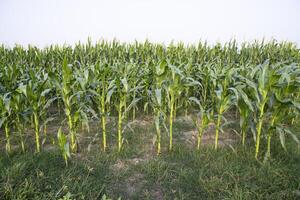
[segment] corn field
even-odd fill
[[[285,138],[289,137],[299,144],[299,140],[291,127],[299,125],[300,95],[300,50],[293,43],[272,41],[268,42],[261,41],[239,44],[233,40],[228,43],[211,45],[203,42],[193,45],[175,44],[165,45],[146,42],[125,43],[101,41],[95,44],[89,41],[85,44],[78,43],[74,46],[60,46],[54,45],[44,48],[29,46],[25,48],[17,45],[12,48],[0,46],[0,139],[9,155],[13,150],[12,145],[21,151],[29,151],[34,143],[35,152],[43,151],[43,144],[51,138],[47,132],[47,125],[54,120],[59,120],[61,125],[68,127],[67,131],[60,128],[51,144],[58,146],[67,164],[70,157],[80,151],[79,129],[89,130],[89,122],[94,121],[98,122],[99,152],[114,148],[121,152],[125,144],[123,133],[125,126],[140,115],[151,116],[156,133],[155,146],[157,154],[169,153],[161,150],[163,145],[171,152],[175,143],[173,137],[173,121],[180,115],[191,116],[198,132],[195,151],[201,151],[201,140],[209,123],[215,123],[215,136],[214,149],[218,150],[219,135],[223,134],[223,126],[226,121],[226,113],[231,112],[235,113],[239,122],[236,132],[240,137],[240,143],[247,148],[254,144],[253,158],[260,159],[264,155],[269,159],[271,155],[271,142],[278,137],[285,151]],[[112,116],[116,121],[116,132],[107,131],[107,122]],[[107,140],[107,135],[115,135],[117,139],[113,147]],[[167,144],[161,141],[162,134],[166,134],[169,140]],[[53,114],[53,110],[64,117],[57,119]],[[26,138],[35,138],[31,144]]]

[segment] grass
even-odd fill
[[[296,194],[300,187],[300,153],[295,144],[287,140],[288,153],[280,150],[280,140],[275,140],[272,144],[272,159],[266,163],[261,163],[253,158],[254,145],[243,147],[238,144],[234,146],[234,151],[227,147],[222,147],[215,151],[211,143],[202,148],[200,153],[186,143],[176,143],[176,139],[180,138],[180,133],[186,130],[191,130],[191,126],[187,122],[181,123],[175,121],[174,137],[175,141],[173,151],[168,153],[167,146],[168,136],[163,132],[163,147],[161,156],[155,156],[155,149],[150,140],[155,134],[154,125],[138,123],[132,125],[132,130],[127,129],[124,136],[126,142],[121,153],[117,153],[117,147],[110,149],[107,153],[99,152],[99,143],[98,141],[88,153],[85,148],[81,148],[81,153],[74,155],[67,168],[64,161],[57,149],[50,150],[35,154],[29,152],[22,154],[16,151],[10,155],[5,154],[3,148],[0,158],[0,199],[101,199],[104,194],[113,199],[160,199],[296,199],[300,197]],[[115,143],[116,138],[109,134],[108,141]]]

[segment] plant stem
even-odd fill
[[[218,140],[220,127],[221,121],[221,117],[222,117],[221,113],[219,113],[217,118],[217,122],[215,136],[215,147],[214,147],[216,151],[218,147]]]
[[[20,136],[20,141],[23,154],[25,152],[25,148],[23,136],[24,130],[24,126],[25,125],[21,124],[20,119],[18,114],[17,117],[17,124],[18,122],[17,128],[19,132]]]
[[[102,129],[102,133],[103,147],[103,151],[105,152],[107,147],[106,140],[106,118],[105,113],[106,115],[105,110],[105,91],[104,87],[103,87],[101,99],[101,113]]]
[[[270,158],[271,156],[270,152],[271,144],[272,130],[271,128],[274,126],[275,118],[273,117],[270,123],[270,128],[268,132],[267,145],[267,158]]]
[[[197,150],[200,150],[200,148],[202,140],[202,138],[204,128],[202,123],[201,127],[198,127],[198,131],[197,144]]]
[[[132,120],[135,120],[136,114],[136,110],[135,106],[133,106],[133,110],[132,113],[133,111],[132,116]],[[136,96],[136,90],[134,90],[133,93],[133,102],[135,100]],[[133,87],[135,88],[135,86],[136,88],[135,83]]]
[[[71,150],[72,152],[76,152],[77,147],[76,142],[76,138],[75,133],[73,129],[73,121],[71,115],[68,115],[67,118],[68,118],[68,122],[69,130],[71,138]]]
[[[120,153],[122,146],[122,100],[120,100],[118,111],[118,150]]]
[[[7,153],[10,153],[11,152],[10,137],[8,125],[7,121],[4,126],[5,126],[5,130],[6,140],[6,149]]]
[[[103,140],[103,151],[105,152],[107,147],[106,140],[106,119],[105,115],[102,115],[102,120],[101,118],[102,124],[102,132],[103,136],[102,134]]]
[[[263,122],[264,110],[265,103],[262,103],[260,107],[260,113],[258,122],[256,130],[257,130],[256,142],[255,155],[256,160],[258,157],[260,142],[261,131]]]
[[[246,132],[243,128],[242,130],[242,146],[246,145],[245,144]]]
[[[170,129],[169,132],[170,136],[169,143],[169,148],[170,152],[172,150],[173,134],[173,120],[174,104],[174,99],[175,98],[171,97],[171,103],[170,107],[171,105],[170,112],[170,120],[169,118],[170,122],[169,121],[170,125]]]
[[[155,123],[157,136],[157,155],[159,155],[161,151],[161,134],[159,120],[160,116],[160,112],[158,110],[157,112],[156,119]]]
[[[39,121],[37,112],[34,112],[34,120],[35,134],[36,146],[36,150],[39,154],[40,150],[40,146],[39,131]]]

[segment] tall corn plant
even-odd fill
[[[52,82],[55,86],[59,93],[64,105],[64,110],[66,117],[67,122],[69,131],[69,135],[71,152],[75,153],[78,149],[77,131],[80,124],[80,119],[87,127],[87,116],[84,111],[83,106],[80,101],[80,100],[84,101],[83,97],[85,93],[84,89],[87,83],[88,76],[88,72],[83,73],[81,77],[72,65],[69,65],[68,66],[66,56],[63,61],[61,73],[61,78],[56,75],[57,74],[52,74],[51,79],[52,77]]]
[[[6,142],[6,152],[9,153],[11,152],[11,142],[10,144],[11,136],[11,132],[10,128],[12,112],[11,103],[11,98],[10,93],[5,93],[5,94],[0,96],[0,112],[1,110],[0,129],[3,125],[4,129]]]
[[[168,63],[167,67],[167,71],[169,78],[166,82],[165,85],[165,89],[167,96],[167,103],[169,110],[169,150],[171,151],[173,147],[173,123],[176,111],[175,103],[178,102],[185,90],[185,88],[194,86],[201,83],[196,81],[190,77],[185,76],[179,68],[179,67],[175,66],[170,63]]]
[[[45,85],[47,84],[48,80],[48,74],[43,71],[38,72],[34,72],[32,69],[29,73],[30,74],[30,78],[26,83],[20,84],[17,90],[19,93],[23,94],[26,98],[26,105],[30,108],[31,112],[30,113],[31,117],[33,120],[35,135],[36,151],[39,153],[41,149],[40,136],[41,129],[45,126],[46,126],[47,121],[48,122],[53,119],[52,118],[44,119],[42,119],[50,105],[56,99],[54,98],[47,98],[46,96],[51,92],[51,88],[46,88]],[[46,122],[44,123],[41,122]]]
[[[155,71],[155,85],[153,85],[151,91],[150,90],[151,96],[151,104],[150,104],[154,111],[155,116],[154,117],[155,126],[156,130],[156,136],[157,154],[161,154],[161,123],[163,122],[162,118],[165,116],[164,111],[164,102],[165,92],[163,89],[163,84],[165,81],[166,76],[167,72],[167,63],[164,59],[163,61],[161,61],[159,65],[156,66]]]
[[[278,101],[278,99],[284,99],[289,98],[290,93],[284,88],[291,86],[291,88],[295,88],[293,85],[285,80],[290,80],[287,73],[283,73],[285,67],[284,67],[283,63],[270,64],[268,60],[263,63],[264,64],[259,65],[252,70],[247,81],[248,85],[252,90],[251,94],[255,112],[254,119],[256,123],[255,130],[256,133],[255,138],[255,158],[258,159],[259,152],[260,148],[260,143],[262,136],[263,128],[269,127],[266,134],[267,140],[267,158],[271,154],[269,153],[272,131],[276,129],[280,130],[282,129],[274,128],[278,117],[280,120],[280,113],[284,113],[285,107],[282,101]],[[283,137],[280,137],[281,141],[283,145]],[[268,119],[269,123],[266,122]]]
[[[252,84],[253,86],[253,83],[249,81],[249,80],[242,76],[238,75],[236,78],[236,82],[233,87],[229,89],[234,93],[236,98],[234,102],[239,113],[239,120],[240,132],[242,139],[242,144],[244,147],[246,140],[246,134],[249,127],[249,122],[251,119],[252,114],[253,116],[254,108],[253,103],[251,100],[251,95],[248,95],[248,93],[251,94],[251,89],[248,88],[251,87],[247,84]]]
[[[267,61],[261,65],[258,65],[250,74],[250,79],[254,79],[254,83],[248,80],[249,86],[253,88],[254,92],[253,96],[256,114],[254,117],[256,124],[255,131],[256,129],[255,146],[255,157],[257,160],[259,152],[261,136],[263,125],[267,111],[266,110],[267,104],[271,95],[271,90],[272,84],[276,83],[276,79],[275,70],[270,67],[268,61]]]
[[[269,120],[268,128],[267,133],[267,146],[266,159],[269,159],[271,155],[271,139],[274,134],[278,134],[281,144],[284,150],[286,150],[285,143],[285,135],[290,135],[298,145],[300,144],[299,140],[293,132],[287,128],[286,123],[291,122],[294,116],[291,110],[295,110],[296,112],[300,112],[300,102],[298,102],[298,99],[295,99],[293,94],[297,94],[299,92],[299,88],[300,84],[297,80],[300,74],[300,70],[299,66],[293,64],[289,65],[282,64],[284,65],[275,66],[276,81],[271,89],[271,95],[269,99],[267,112],[266,114]]]
[[[128,112],[133,108],[140,99],[141,98],[131,99],[130,98],[131,94],[138,89],[136,88],[132,88],[132,81],[134,77],[133,76],[132,78],[130,73],[133,66],[131,64],[123,65],[124,66],[118,64],[118,65],[114,66],[115,76],[114,78],[115,82],[114,81],[115,86],[111,86],[112,91],[116,92],[115,93],[115,104],[118,115],[118,120],[117,124],[118,130],[117,136],[118,140],[118,151],[120,152],[122,148],[123,140],[124,139],[122,135],[123,131],[123,121],[126,120]]]
[[[103,63],[97,63],[92,71],[93,77],[90,84],[91,84],[89,91],[92,95],[92,99],[96,106],[101,120],[100,121],[100,125],[102,128],[102,147],[103,151],[106,151],[107,147],[106,124],[107,118],[109,114],[109,109],[111,105],[111,97],[115,89],[115,87],[114,80],[111,80],[111,71],[112,71],[107,64]]]
[[[176,66],[168,64],[168,69],[170,74],[170,78],[167,83],[166,86],[166,90],[168,103],[169,113],[169,150],[171,151],[173,147],[173,129],[174,113],[176,112],[175,107],[175,103],[178,99],[183,91],[183,86],[181,81],[182,79],[182,74],[181,72]]]
[[[30,120],[30,108],[27,107],[26,102],[26,97],[24,97],[24,95],[18,92],[14,92],[13,96],[12,97],[12,106],[14,117],[14,127],[18,133],[20,143],[22,151],[23,152],[25,152],[25,143],[24,139],[25,129],[28,124],[29,124]]]
[[[216,121],[215,142],[215,149],[219,148],[218,147],[219,132],[222,131],[221,126],[221,122],[223,118],[223,114],[234,104],[235,100],[233,93],[230,89],[230,87],[232,84],[236,70],[235,68],[231,68],[223,67],[220,72],[216,70],[215,72],[220,73],[215,76],[219,79],[214,83],[216,83],[215,88],[214,102],[216,113]]]

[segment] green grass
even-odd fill
[[[88,154],[83,153],[76,156],[71,160],[68,167],[64,166],[64,161],[58,151],[54,150],[34,154],[30,152],[24,154],[14,153],[10,155],[1,152],[0,165],[0,199],[58,199],[63,198],[68,199],[101,199],[104,194],[113,199],[121,198],[126,199],[297,199],[296,192],[300,187],[300,153],[293,144],[287,141],[289,154],[279,149],[279,141],[275,140],[272,147],[272,159],[267,163],[261,163],[253,158],[254,147],[247,146],[245,151],[242,146],[235,146],[235,152],[229,148],[221,148],[216,151],[210,146],[203,147],[200,153],[181,143],[175,143],[173,152],[163,151],[162,155],[156,157],[154,152],[148,152],[142,148],[145,143],[137,142],[146,135],[151,136],[152,127],[148,129],[139,129],[135,127],[133,132],[128,132],[124,135],[131,147],[125,147],[119,155],[114,149],[107,153],[102,153],[98,151],[93,151]],[[180,130],[178,123],[176,127]]]

